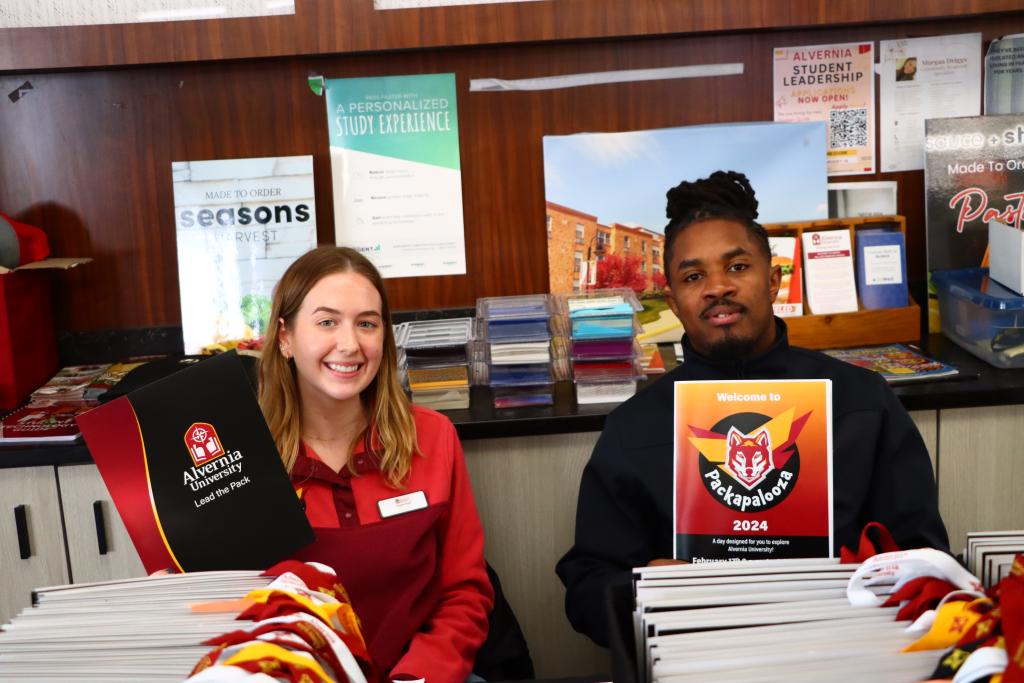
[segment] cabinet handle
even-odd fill
[[[14,512],[16,528],[20,557],[22,560],[31,558],[31,551],[27,520],[27,507],[23,504],[15,507]]]
[[[103,507],[101,499],[93,502],[93,508],[99,554],[104,555],[108,553],[108,545],[104,522]]]

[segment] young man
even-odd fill
[[[832,379],[833,433],[834,528],[836,545],[856,548],[862,527],[874,520],[886,525],[902,549],[925,546],[948,549],[947,533],[939,516],[932,467],[924,444],[913,422],[881,376],[819,353],[789,346],[785,322],[773,316],[772,304],[780,284],[780,270],[771,266],[767,233],[757,222],[757,201],[745,175],[720,171],[695,182],[684,182],[668,192],[665,262],[668,305],[684,324],[684,363],[612,412],[581,479],[574,545],[558,564],[557,572],[567,589],[566,611],[573,626],[599,644],[608,645],[608,617],[605,607],[605,590],[610,585],[630,582],[630,568],[663,562],[672,557],[673,463],[673,382],[689,380],[782,379]]]

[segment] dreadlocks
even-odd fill
[[[669,219],[665,232],[664,269],[668,275],[674,239],[684,229],[690,225],[712,219],[734,220],[746,227],[769,259],[771,255],[767,232],[756,220],[758,203],[754,191],[745,174],[733,171],[716,171],[706,178],[692,182],[684,181],[667,192],[667,203],[666,214]]]

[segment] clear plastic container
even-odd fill
[[[1000,285],[988,277],[988,269],[980,268],[935,271],[930,275],[938,294],[942,330],[943,334],[974,355],[995,366],[1003,368],[1024,368],[1024,297]]]
[[[534,364],[498,365],[489,365],[489,380],[492,387],[504,386],[522,386],[549,383],[553,381],[550,363],[538,363]]]
[[[573,340],[590,339],[621,339],[633,337],[640,331],[636,319],[635,314],[600,317],[592,317],[575,319],[571,319],[571,336]]]
[[[548,317],[535,318],[499,319],[484,320],[481,326],[483,333],[488,341],[496,343],[516,341],[540,341],[550,339],[551,333]]]
[[[541,341],[516,342],[508,343],[491,343],[487,350],[487,358],[490,363],[496,365],[522,364],[529,363],[549,363],[552,359],[550,340]]]
[[[639,355],[639,348],[635,341],[631,338],[617,339],[575,340],[571,343],[571,357],[575,360],[594,360],[630,358]]]
[[[406,349],[406,371],[418,368],[440,368],[459,365],[466,365],[469,361],[466,344],[446,346],[428,346]]]
[[[427,321],[411,321],[407,323],[403,346],[408,350],[419,348],[426,348],[458,345],[467,343],[472,337],[473,318],[456,318]]]
[[[624,382],[581,382],[576,384],[576,395],[578,404],[620,403],[635,395],[637,385],[636,381],[626,381]]]
[[[636,357],[631,357],[627,359],[614,359],[590,361],[573,361],[572,365],[574,382],[619,382],[636,381],[644,378],[641,361]]]
[[[554,383],[545,383],[535,385],[494,387],[493,391],[495,408],[508,408],[541,406],[552,405],[554,396]]]
[[[613,309],[622,304],[626,304],[635,312],[642,311],[643,307],[632,290],[627,288],[618,288],[614,289],[603,289],[563,295],[558,300],[559,308],[563,311],[575,316],[580,315],[580,311],[596,311]],[[594,313],[583,313],[588,316]]]
[[[412,402],[417,405],[437,410],[462,409],[468,409],[470,401],[470,388],[465,387],[412,391]]]
[[[410,388],[414,391],[421,391],[435,389],[469,386],[469,370],[466,364],[433,368],[412,368],[407,371],[407,377]]]
[[[525,318],[530,319],[546,319],[552,314],[550,295],[544,294],[498,297],[485,297],[477,299],[477,317],[486,320],[508,320]]]

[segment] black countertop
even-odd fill
[[[617,404],[576,405],[572,383],[561,382],[556,385],[554,406],[494,409],[490,387],[472,387],[470,409],[443,411],[452,420],[462,440],[601,431],[605,417]],[[941,335],[931,335],[922,346],[926,354],[961,368],[961,375],[956,378],[894,386],[894,391],[908,411],[1024,404],[1024,369],[1012,370],[996,368],[975,357]],[[85,463],[91,462],[90,454],[83,444],[53,446],[0,446],[0,468]],[[671,367],[674,363],[669,350],[666,365]]]

